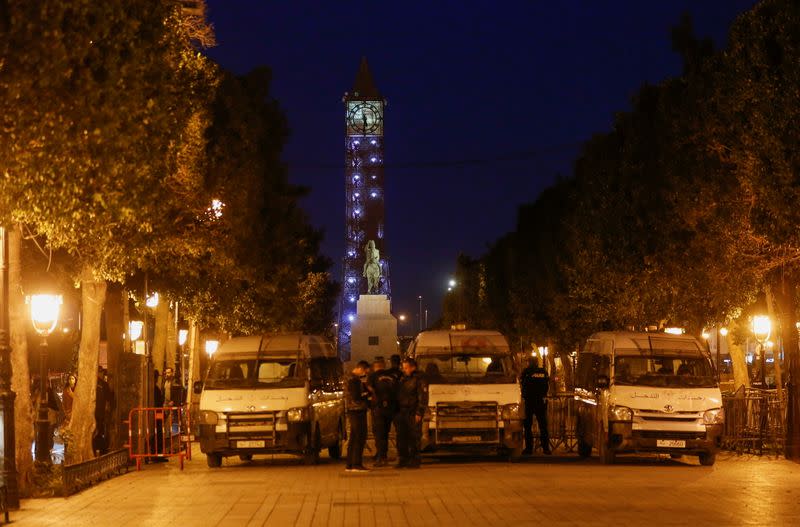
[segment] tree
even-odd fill
[[[150,253],[154,236],[167,224],[183,221],[194,216],[186,202],[180,209],[185,213],[174,217],[164,203],[165,196],[176,196],[175,187],[186,183],[177,168],[195,110],[196,94],[208,91],[209,67],[206,60],[192,49],[178,22],[181,15],[177,4],[152,0],[95,2],[82,0],[68,3],[9,1],[9,30],[2,35],[3,47],[16,52],[5,55],[0,84],[0,101],[3,124],[0,137],[3,178],[0,184],[5,208],[13,219],[27,224],[46,239],[49,247],[65,249],[75,260],[75,278],[81,284],[84,313],[78,384],[71,427],[74,442],[67,457],[76,462],[90,457],[100,321],[106,280],[119,280]]]

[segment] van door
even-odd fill
[[[340,381],[342,370],[341,364],[336,358],[315,358],[310,361],[311,373],[311,380],[312,402],[314,406],[315,419],[319,427],[322,444],[329,444],[338,440],[340,422],[343,411],[343,406]]]

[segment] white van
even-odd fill
[[[422,331],[409,346],[408,355],[416,360],[419,370],[429,384],[429,406],[423,421],[422,438],[422,450],[431,451],[442,448],[471,447],[492,448],[518,459],[522,450],[522,421],[521,394],[513,358],[506,338],[500,332],[479,330]]]
[[[648,452],[667,453],[675,457],[682,455],[697,455],[702,465],[714,465],[724,419],[722,397],[709,353],[699,340],[690,336],[659,333],[615,332],[601,332],[590,336],[578,358],[575,395],[577,401],[576,430],[579,455],[589,457],[595,447],[604,463],[613,463],[617,452]]]
[[[345,418],[342,365],[332,345],[322,337],[300,334],[282,334],[232,338],[225,342],[214,355],[204,383],[195,383],[195,393],[201,392],[199,407],[199,440],[202,452],[206,454],[209,467],[219,467],[224,456],[238,455],[243,461],[257,454],[291,453],[302,455],[308,464],[317,463],[321,448],[327,447],[329,455],[334,459],[340,458],[345,431]]]

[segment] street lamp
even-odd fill
[[[765,344],[771,333],[771,319],[767,316],[759,315],[753,317],[752,324],[753,333],[759,345],[760,367],[759,381],[762,388],[766,388],[766,380],[765,369],[766,365],[765,356]]]
[[[215,340],[207,340],[205,343],[205,350],[210,359],[214,354],[217,350],[219,346],[219,341]]]
[[[48,396],[47,367],[47,338],[57,326],[60,308],[62,301],[61,295],[38,294],[28,297],[31,313],[31,318],[35,331],[42,338],[40,344],[40,369],[39,402],[36,421],[36,440],[35,455],[36,461],[47,463],[51,463],[50,452],[50,439],[51,433],[47,410]]]
[[[131,320],[129,323],[129,338],[133,348],[132,352],[137,353],[138,351],[136,348],[136,342],[141,338],[143,330],[144,325],[143,321],[137,320]]]
[[[422,330],[422,299],[423,299],[422,295],[419,295],[418,298],[418,331],[421,332]]]

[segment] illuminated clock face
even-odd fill
[[[378,135],[382,133],[382,113],[379,105],[371,102],[353,101],[348,104],[348,111],[347,120],[349,133],[364,135]]]

